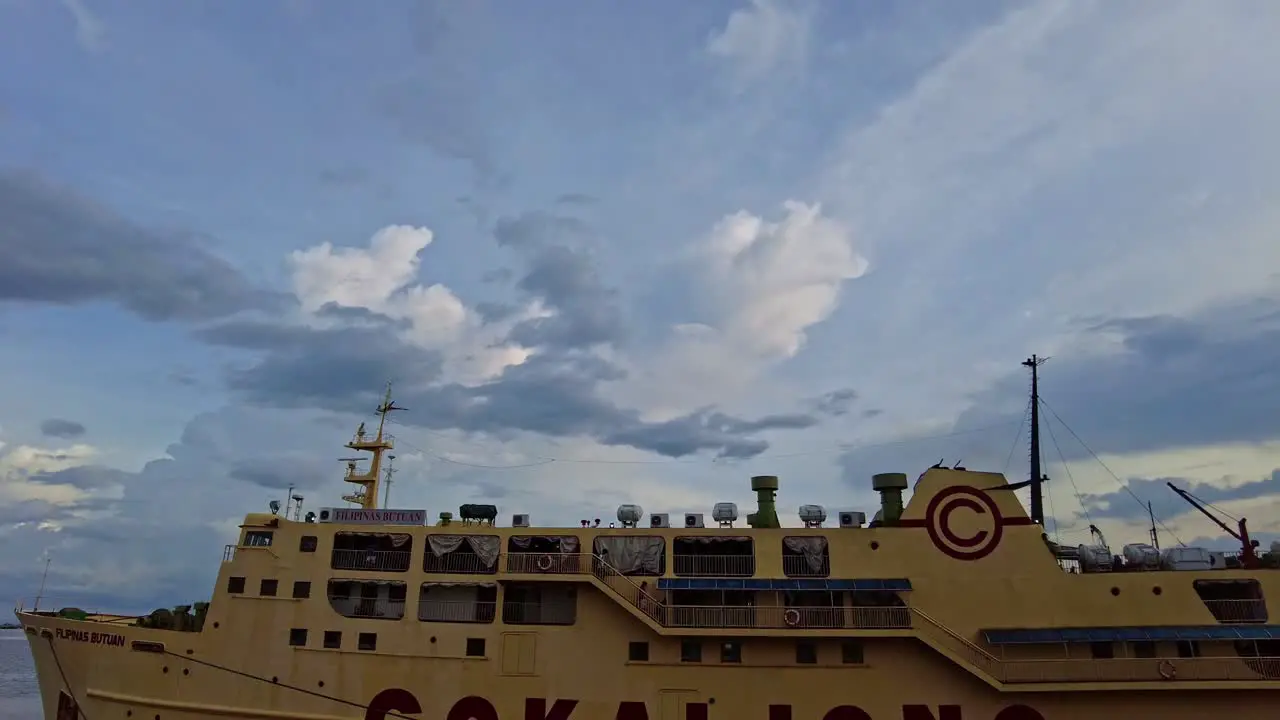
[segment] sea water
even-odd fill
[[[41,720],[42,714],[38,686],[29,646],[22,630],[0,630],[0,720]]]

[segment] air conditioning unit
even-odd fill
[[[842,528],[858,528],[865,524],[866,520],[865,513],[856,511],[841,511],[839,514],[839,526]]]
[[[669,514],[665,513],[651,514],[649,524],[650,528],[670,528]]]
[[[318,517],[319,522],[331,522],[332,514],[332,508],[321,508]]]
[[[529,514],[513,514],[512,527],[524,527],[526,528],[530,526]]]
[[[701,528],[705,527],[704,520],[704,515],[701,513],[687,513],[684,517],[684,528]]]

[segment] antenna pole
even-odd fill
[[[1031,412],[1030,435],[1030,468],[1031,514],[1032,520],[1039,525],[1044,526],[1043,495],[1043,478],[1041,464],[1039,416],[1038,367],[1045,362],[1045,358],[1039,358],[1034,354],[1021,364],[1031,369]]]
[[[39,590],[34,602],[33,612],[38,610],[45,589],[49,567],[51,562],[51,555],[46,554],[45,559],[45,565]]]
[[[1150,537],[1152,546],[1157,550],[1160,550],[1158,535],[1151,501],[1147,502],[1150,522]]]
[[[393,464],[396,455],[388,455],[388,464],[385,472],[384,485],[383,509],[389,508],[389,495],[392,483],[392,477],[395,471]]]

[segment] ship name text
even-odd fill
[[[55,633],[57,638],[90,644],[117,647],[123,647],[125,643],[125,637],[119,634],[95,632],[58,628]]]
[[[889,716],[898,720],[1046,720],[1041,713],[1026,705],[1017,704],[1004,707],[993,715],[965,713],[960,704],[937,705],[903,704],[899,713]],[[394,687],[377,694],[368,706],[364,720],[387,720],[388,713],[409,714],[423,713],[422,707],[416,696],[405,690]],[[793,715],[791,704],[770,704],[765,712],[754,715],[760,720],[877,720],[884,715],[875,716],[855,705],[839,705],[828,710],[820,716]],[[582,720],[573,714],[580,701],[571,699],[526,698],[522,720]],[[480,696],[467,696],[454,703],[442,720],[503,720],[492,702]],[[650,720],[647,704],[641,701],[623,701],[618,704],[613,720]],[[688,702],[681,720],[709,720],[709,702]]]

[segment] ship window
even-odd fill
[[[1152,659],[1157,657],[1156,650],[1156,644],[1151,641],[1136,641],[1132,643],[1131,648],[1133,657],[1137,658]]]
[[[755,561],[752,538],[743,536],[686,536],[673,539],[674,574],[684,576],[721,577],[751,577],[755,571]]]
[[[827,577],[830,573],[830,561],[827,537],[817,536],[787,536],[782,539],[782,561],[784,574],[788,577]]]
[[[318,540],[317,536],[302,536],[300,542],[299,551],[305,553],[310,553],[315,552],[318,546]]]
[[[633,662],[647,662],[649,659],[649,643],[645,641],[634,641],[629,643],[628,656],[629,660]]]
[[[260,583],[260,596],[264,596],[273,597],[277,595],[278,585],[278,580],[274,579],[262,579]]]
[[[484,657],[486,650],[486,642],[484,638],[467,638],[466,645],[466,656],[473,657]]]
[[[308,630],[304,628],[294,628],[290,630],[289,644],[293,646],[305,646],[307,643]]]
[[[236,594],[243,593],[245,589],[245,585],[246,581],[245,577],[233,576],[228,579],[227,589],[227,593],[232,594]]]
[[[412,536],[406,533],[339,532],[335,534],[331,560],[332,569],[384,572],[407,572],[411,564],[412,550]]]
[[[501,541],[498,535],[457,535],[429,534],[427,538],[427,546],[424,552],[423,571],[429,573],[470,574],[494,574],[497,569],[497,561],[501,551]]]
[[[1200,656],[1200,648],[1198,642],[1187,640],[1177,641],[1177,646],[1178,656],[1182,658],[1195,658]]]
[[[294,581],[292,597],[296,599],[304,599],[310,597],[311,583],[308,581]]]
[[[721,643],[720,652],[720,661],[723,663],[741,663],[741,641],[725,641]]]
[[[358,638],[357,649],[365,651],[372,651],[376,650],[377,642],[377,633],[359,633]]]
[[[250,547],[271,547],[273,536],[273,531],[247,531],[242,545]]]
[[[1109,641],[1090,642],[1091,654],[1094,659],[1112,659],[1115,657],[1114,652],[1114,644]]]
[[[407,585],[402,582],[382,580],[353,580],[335,579],[328,582],[327,595],[330,605],[338,613],[346,617],[397,620],[404,618]]]
[[[841,643],[842,657],[843,664],[864,664],[865,660],[863,648],[862,644],[855,640],[847,640]]]
[[[341,649],[341,644],[342,635],[341,631],[325,631],[323,638],[323,647],[329,649]]]
[[[694,663],[701,662],[702,656],[702,645],[701,641],[695,640],[683,640],[681,643],[681,661]]]
[[[796,663],[801,664],[817,664],[817,647],[815,643],[804,641],[796,642]]]
[[[577,590],[573,585],[550,583],[546,584],[526,583],[514,583],[507,585],[503,606],[503,622],[512,625],[573,625],[576,619],[577,599]]]
[[[491,623],[495,620],[497,601],[497,585],[492,583],[423,583],[420,590],[418,605],[418,620],[428,622]]]

